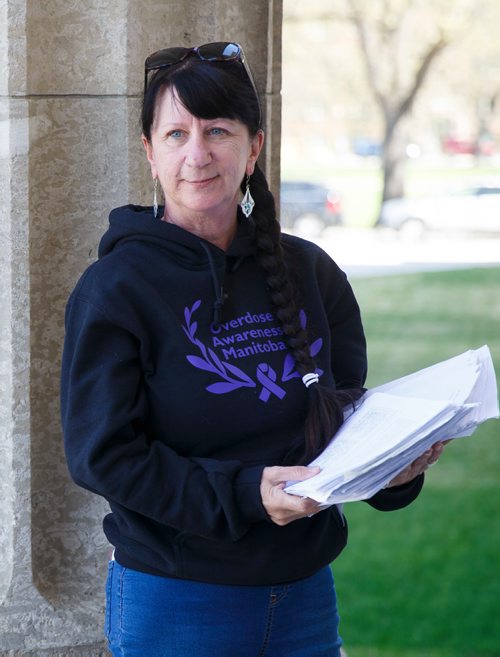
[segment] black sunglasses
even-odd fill
[[[240,61],[253,88],[257,101],[259,109],[259,126],[261,121],[262,115],[257,89],[249,67],[246,62],[242,47],[238,44],[233,42],[214,42],[191,48],[183,47],[173,47],[160,50],[148,56],[145,62],[144,95],[146,93],[148,84],[148,75],[150,71],[167,68],[182,61],[194,52],[202,61],[217,62]]]

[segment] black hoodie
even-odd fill
[[[100,243],[99,258],[83,275],[68,301],[62,373],[62,419],[68,468],[76,483],[108,499],[112,512],[104,518],[104,530],[121,565],[148,573],[217,583],[261,585],[286,582],[308,576],[337,557],[347,541],[346,522],[335,507],[280,528],[269,519],[259,497],[262,468],[281,464],[294,439],[302,434],[308,393],[297,372],[272,309],[264,275],[254,256],[252,223],[240,217],[236,236],[227,252],[174,225],[154,219],[150,209],[128,205],[110,213],[110,227]],[[281,238],[288,266],[303,296],[302,321],[307,327],[322,383],[341,388],[363,386],[366,373],[365,343],[358,306],[344,273],[318,246],[286,234]],[[411,485],[379,492],[369,503],[384,510],[405,506],[420,492],[421,479]]]

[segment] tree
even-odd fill
[[[295,93],[302,93],[306,102],[310,102],[305,90],[311,76],[319,77],[315,69],[319,64],[327,70],[326,78],[331,82],[314,93],[326,95],[325,87],[336,85],[337,98],[332,101],[342,102],[352,114],[353,103],[367,103],[366,90],[355,89],[358,62],[362,63],[365,81],[364,85],[380,115],[380,131],[382,146],[383,184],[382,200],[403,195],[408,126],[418,111],[420,124],[432,120],[432,113],[426,110],[425,103],[447,93],[448,103],[453,108],[449,93],[453,87],[462,98],[461,108],[472,107],[477,97],[476,112],[481,109],[485,122],[492,123],[496,105],[492,97],[498,86],[485,79],[486,64],[491,69],[498,60],[497,40],[488,37],[498,18],[497,0],[483,0],[480,13],[474,0],[308,0],[307,4],[299,0],[286,0],[285,5],[285,18],[290,30],[302,21],[318,41],[320,25],[327,26],[330,33],[329,43],[321,42],[316,49],[314,39],[308,38],[301,59],[306,59],[311,51],[314,56],[309,61],[310,73],[301,76],[301,86]],[[344,47],[343,66],[339,66],[339,37]],[[292,46],[296,50],[305,45],[296,39]],[[300,59],[295,55],[294,66],[299,73]],[[373,114],[370,107],[363,110],[363,115]],[[339,90],[346,92],[340,101],[338,95]],[[339,83],[340,76],[349,83]],[[305,28],[302,37],[309,36]],[[483,62],[477,62],[480,52]],[[432,75],[439,70],[441,75]]]
[[[365,65],[367,80],[383,118],[384,126],[382,157],[384,183],[383,187],[382,200],[404,195],[404,178],[403,173],[406,143],[402,132],[404,121],[410,112],[417,96],[422,87],[434,61],[449,42],[442,29],[436,26],[435,35],[427,42],[420,40],[419,49],[412,57],[408,57],[408,41],[404,38],[409,25],[415,18],[415,0],[400,2],[389,1],[369,3],[357,0],[347,0],[348,6],[347,17],[355,27],[358,36],[361,56]]]

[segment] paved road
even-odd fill
[[[405,272],[428,271],[465,268],[480,266],[500,266],[500,237],[482,237],[442,235],[429,236],[417,241],[410,241],[403,238],[393,231],[381,229],[367,229],[329,228],[320,237],[303,231],[301,235],[315,242],[328,252],[341,267],[352,277],[396,274]]]

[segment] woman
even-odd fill
[[[236,656],[337,657],[340,650],[335,592],[329,564],[346,545],[346,521],[336,507],[320,511],[316,502],[284,493],[285,482],[314,476],[319,471],[305,465],[325,446],[342,421],[344,405],[361,394],[366,372],[365,342],[358,306],[344,274],[324,252],[309,242],[281,234],[272,195],[257,162],[263,143],[259,99],[239,45],[219,42],[194,48],[170,48],[147,58],[142,137],[155,186],[153,208],[128,206],[114,210],[99,249],[99,260],[84,273],[68,303],[62,377],[62,415],[68,466],[76,483],[108,499],[112,511],[104,520],[104,532],[115,549],[107,584],[106,633],[113,655],[196,657]],[[443,447],[437,444],[368,502],[379,510],[397,509],[409,503],[419,494],[426,466],[438,458]],[[156,186],[163,190],[165,207],[157,207]]]

